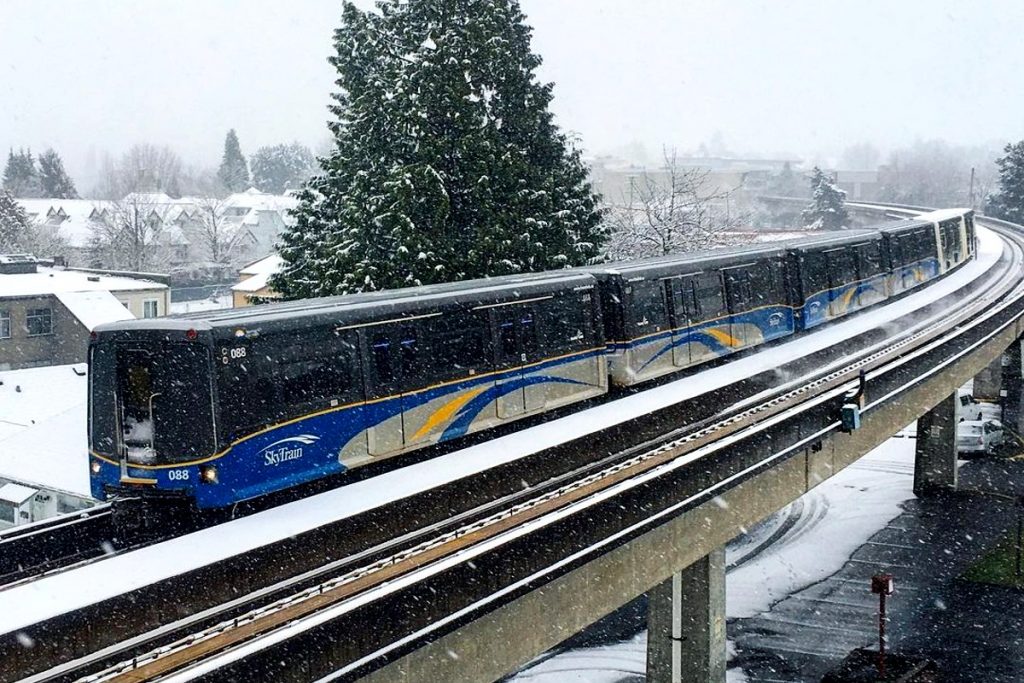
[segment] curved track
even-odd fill
[[[395,584],[435,570],[472,552],[480,552],[547,519],[571,513],[581,506],[609,498],[640,481],[705,457],[725,442],[770,420],[839,395],[854,385],[859,372],[871,373],[899,363],[900,359],[943,343],[946,337],[993,310],[998,302],[1021,296],[1022,240],[1014,233],[1000,227],[1007,240],[1006,256],[997,272],[978,285],[970,301],[962,301],[954,315],[941,309],[917,318],[908,330],[879,339],[852,355],[826,354],[813,371],[804,371],[778,386],[778,373],[769,373],[774,380],[751,383],[746,394],[726,409],[613,454],[597,462],[589,462],[464,511],[369,547],[262,589],[237,600],[52,669],[28,680],[69,680],[100,667],[108,667],[85,680],[154,680],[176,673],[182,681],[237,660],[262,639],[265,646],[295,624],[310,620],[328,611],[349,608],[373,599],[374,594],[395,591]]]

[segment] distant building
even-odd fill
[[[251,261],[272,253],[280,233],[293,222],[290,212],[299,202],[293,195],[270,195],[252,188],[220,200],[191,197],[173,198],[163,193],[132,193],[120,201],[51,199],[18,199],[30,218],[37,225],[53,231],[68,244],[68,253],[44,256],[64,256],[70,265],[100,268],[118,268],[116,254],[109,254],[97,247],[96,234],[97,228],[111,221],[130,204],[142,207],[147,214],[146,219],[160,228],[153,246],[153,261],[168,269],[195,267],[209,262],[209,248],[204,237],[203,220],[210,220],[204,213],[214,206],[223,243],[233,243],[230,257],[233,263]]]
[[[777,175],[788,164],[795,169],[801,162],[795,159],[755,159],[702,156],[679,156],[675,159],[678,171],[694,170],[704,174],[701,190],[704,195],[722,195],[720,208],[727,214],[733,210],[748,210],[756,196],[765,192],[773,175]],[[614,204],[629,204],[633,199],[637,189],[637,183],[651,181],[666,188],[669,181],[668,169],[664,165],[654,166],[643,166],[612,157],[596,157],[588,159],[591,181],[606,202]]]
[[[41,264],[31,255],[0,255],[0,370],[85,362],[89,333],[101,323],[133,318],[155,317],[168,314],[169,290],[165,283],[128,274],[86,271]]]
[[[268,282],[270,276],[277,272],[283,262],[280,256],[273,254],[245,266],[239,272],[240,282],[232,287],[233,307],[238,308],[252,305],[254,298],[265,299],[279,298],[278,294],[269,287]]]
[[[836,185],[845,192],[847,201],[872,201],[878,199],[882,186],[880,179],[880,174],[878,170],[836,170],[833,175]]]

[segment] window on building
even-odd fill
[[[52,334],[52,312],[50,308],[39,308],[37,309],[28,309],[26,317],[26,327],[28,336],[40,336]]]
[[[6,339],[11,337],[11,322],[10,311],[6,310],[0,309],[0,339]]]
[[[158,300],[145,300],[143,303],[143,318],[154,318],[159,316],[158,304]]]

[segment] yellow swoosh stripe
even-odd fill
[[[722,344],[732,347],[736,347],[741,346],[740,341],[723,330],[715,328],[708,328],[700,331],[708,334],[713,337]]]
[[[856,287],[853,287],[844,294],[842,298],[842,307],[841,311],[846,312],[849,308],[853,298],[856,293],[857,289]]]
[[[439,425],[447,421],[460,409],[467,403],[486,389],[488,387],[480,387],[468,391],[454,398],[438,409],[430,416],[422,427],[413,435],[412,440],[417,440],[427,435]]]

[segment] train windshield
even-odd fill
[[[90,439],[92,448],[99,453],[116,457],[125,457],[130,464],[145,465],[174,464],[212,455],[215,449],[209,352],[205,346],[192,343],[142,342],[120,342],[93,346],[91,353]]]

